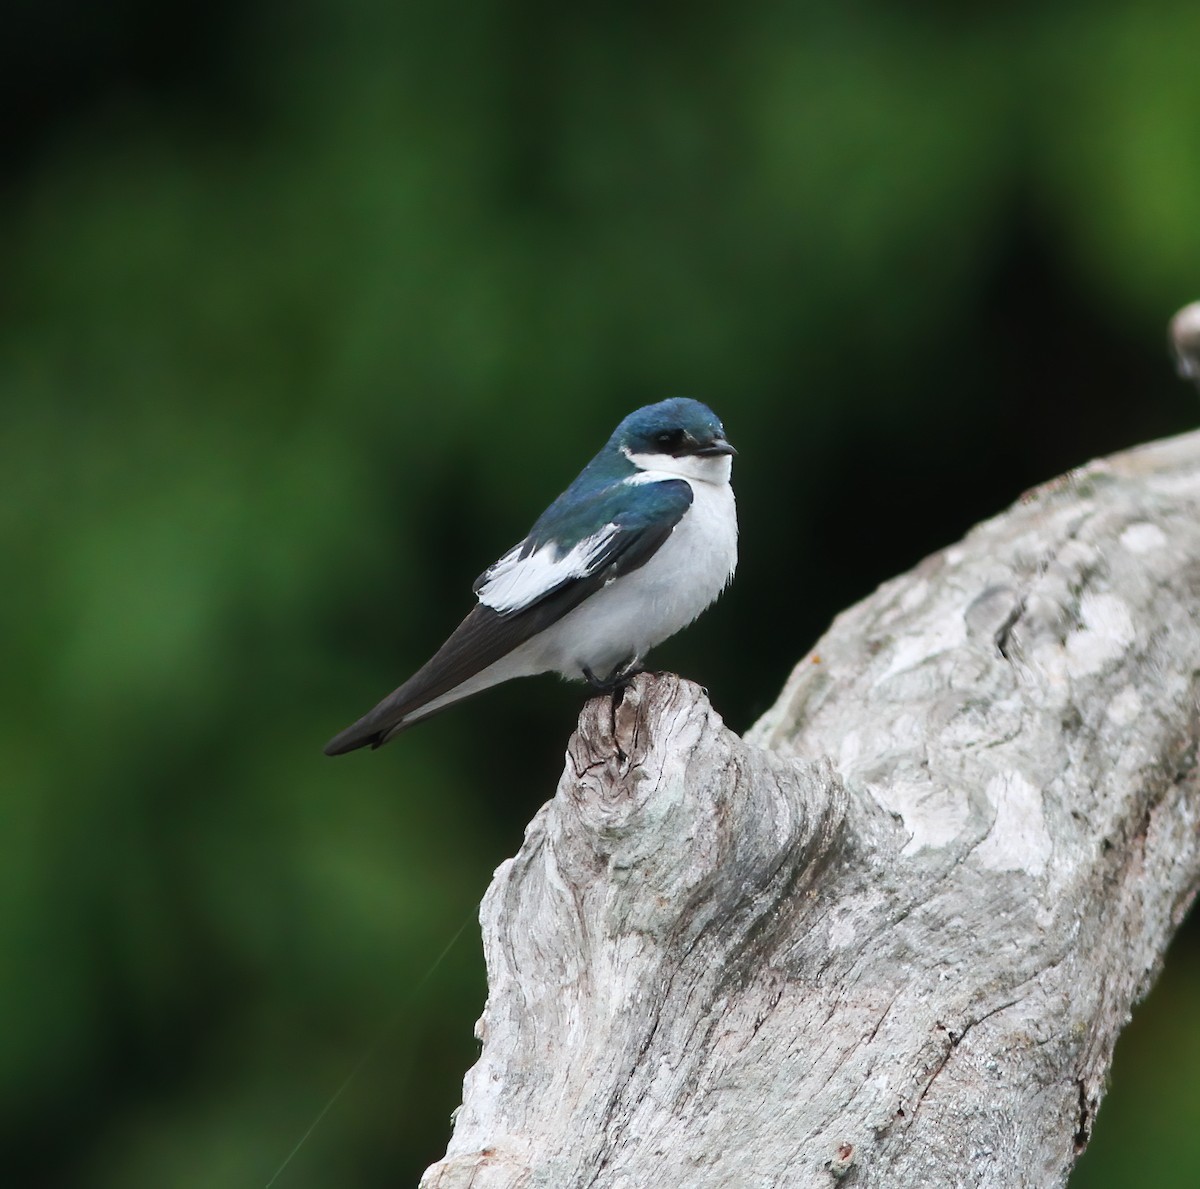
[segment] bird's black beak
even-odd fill
[[[713,457],[723,455],[736,456],[737,451],[729,442],[722,437],[717,437],[710,443],[699,448],[694,451],[696,455],[704,457]]]

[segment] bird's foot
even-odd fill
[[[644,671],[639,664],[636,657],[616,667],[607,678],[601,679],[586,664],[581,667],[582,674],[591,686],[597,693],[604,694],[623,690],[635,676]]]

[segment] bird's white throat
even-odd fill
[[[622,447],[622,452],[639,469],[639,473],[626,478],[625,482],[631,484],[659,481],[665,476],[679,477],[692,481],[707,483],[719,486],[729,483],[731,477],[732,459],[728,454],[711,456],[685,455],[677,457],[664,453],[633,453],[626,447]]]

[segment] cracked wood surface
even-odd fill
[[[791,676],[778,702],[742,740],[725,728],[699,688],[670,675],[638,677],[620,701],[598,697],[585,705],[556,795],[531,822],[518,855],[500,867],[481,909],[489,983],[480,1060],[468,1074],[448,1154],[422,1178],[423,1189],[594,1189],[870,1186],[1061,1186],[1090,1136],[1118,1032],[1149,985],[1200,881],[1200,802],[1196,766],[1200,666],[1200,433],[1106,458],[1041,488],[840,616]]]

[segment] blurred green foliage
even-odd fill
[[[925,3],[574,9],[528,2],[451,7],[354,0],[183,7],[170,19],[143,0],[45,9],[21,0],[0,53],[13,121],[0,200],[0,451],[4,585],[0,827],[0,1081],[11,1160],[28,1186],[264,1185],[364,1051],[371,1057],[277,1183],[283,1186],[410,1184],[444,1146],[484,989],[475,925],[427,975],[554,782],[581,693],[546,680],[509,688],[418,730],[381,754],[325,762],[320,745],[420,663],[469,606],[469,580],[528,526],[630,408],[675,393],[706,398],[738,444],[743,566],[726,601],[655,659],[703,681],[737,730],[769,704],[791,665],[839,607],[1057,470],[1194,420],[1161,350],[1164,319],[1200,285],[1200,7],[1185,0],[1016,3],[989,13]],[[1196,1050],[1200,970],[1188,937],[1118,1057],[1115,1089],[1073,1186],[1200,1184]]]

